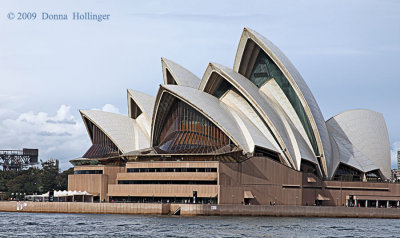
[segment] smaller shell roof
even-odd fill
[[[335,166],[332,171],[329,171],[329,176],[332,177],[340,163],[350,166],[354,168],[363,172],[366,172],[374,170],[379,169],[377,166],[362,153],[349,141],[338,135],[334,133],[328,125],[328,130],[330,134],[332,143],[336,143],[332,145],[333,150],[333,154],[338,156],[333,157],[337,160],[333,162]]]
[[[168,70],[174,79],[177,84],[183,86],[194,88],[198,87],[200,83],[200,79],[198,77],[188,70],[180,65],[170,60],[165,58],[161,58],[164,81],[164,84],[168,84],[167,81],[167,76],[165,71]]]
[[[356,109],[343,112],[329,119],[326,123],[330,135],[334,136],[336,143],[341,144],[348,150],[349,150],[355,159],[360,160],[360,164],[366,164],[362,167],[364,172],[368,172],[373,168],[378,167],[386,177],[390,177],[390,144],[386,124],[382,114],[371,110],[361,109]],[[352,160],[347,158],[340,158],[341,162],[345,159]]]
[[[118,114],[114,113],[101,111],[97,110],[80,110],[82,117],[86,118],[93,123],[106,134],[109,138],[120,150],[123,153],[135,150],[137,146],[137,143],[135,143],[135,132],[143,134],[138,127],[135,127],[135,120],[123,115]],[[143,136],[141,139],[146,140]],[[149,143],[147,140],[147,142],[147,148]]]
[[[132,98],[137,105],[146,115],[150,121],[152,116],[155,102],[155,98],[154,97],[136,90],[129,89],[127,90],[129,98]]]
[[[175,85],[162,85],[162,88],[173,94],[175,97],[179,98],[193,107],[198,111],[204,115],[216,125],[235,143],[246,153],[253,152],[254,148],[250,148],[248,142],[243,134],[242,130],[233,116],[230,111],[231,110],[227,105],[211,95],[202,91],[192,88]],[[245,124],[246,125],[250,124],[247,121]],[[253,128],[250,130],[254,132]]]

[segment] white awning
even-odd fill
[[[315,183],[316,181],[316,179],[312,177],[307,177],[307,182],[310,183]]]
[[[245,198],[249,199],[253,199],[254,197],[251,191],[244,191],[244,198],[247,199]]]
[[[321,194],[318,194],[317,198],[316,199],[316,200],[325,201],[329,201],[330,199],[330,198],[322,196]]]

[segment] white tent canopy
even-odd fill
[[[54,201],[63,202],[71,201],[72,202],[77,201],[88,202],[86,201],[93,202],[93,195],[89,193],[86,191],[79,191],[73,190],[75,191],[57,190],[59,191],[54,191]],[[47,193],[39,195],[29,195],[25,196],[26,200],[37,201],[48,201],[49,197],[49,192],[47,192]]]

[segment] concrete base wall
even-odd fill
[[[163,204],[141,203],[76,203],[64,202],[60,203],[40,202],[0,202],[0,212],[27,212],[50,213],[83,213],[106,214],[142,214],[167,215],[172,213],[180,207],[181,209],[181,215],[194,216],[192,215],[219,216],[266,216],[289,217],[336,217],[359,218],[400,218],[400,208],[370,208],[350,207],[302,206],[275,206],[253,205],[215,205],[193,204]]]
[[[0,212],[27,212],[50,213],[84,213],[107,214],[156,214],[154,215],[168,214],[168,208],[167,204],[141,203],[91,203],[69,202],[0,202]]]

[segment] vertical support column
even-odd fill
[[[378,200],[376,200],[376,208],[378,208]]]
[[[389,208],[389,199],[386,204],[386,208]]]

